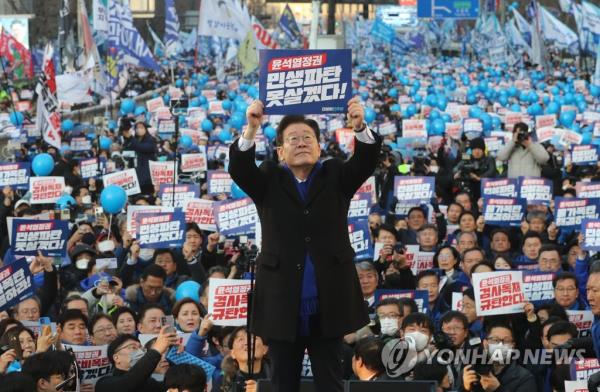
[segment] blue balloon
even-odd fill
[[[445,112],[442,116],[442,119],[445,123],[452,122],[452,118],[450,114],[446,113]]]
[[[519,95],[519,90],[514,86],[510,86],[507,92],[510,97],[517,97],[515,96]]]
[[[508,104],[508,100],[507,96],[503,95],[501,95],[498,100],[501,105],[503,106],[507,106]]]
[[[241,112],[245,114],[248,108],[248,104],[244,101],[236,101],[235,106],[236,111]]]
[[[436,110],[432,110],[429,115],[429,119],[433,121],[434,120],[441,118],[441,117],[440,113]]]
[[[592,84],[589,88],[590,94],[594,97],[598,97],[600,94],[600,86],[599,86]]]
[[[135,109],[135,104],[134,100],[130,99],[125,99],[121,102],[120,109],[120,110],[127,114],[133,113]]]
[[[193,107],[193,108],[202,106],[201,105],[200,100],[197,98],[193,98],[193,99],[189,101],[189,107]]]
[[[223,128],[225,129],[221,129],[218,136],[220,141],[223,143],[226,143],[231,141],[232,139],[232,135],[231,130]]]
[[[470,104],[475,104],[477,101],[477,96],[474,94],[467,94],[467,103]]]
[[[562,112],[559,117],[559,121],[563,126],[567,127],[571,127],[573,124],[575,120],[576,116],[576,112],[574,111],[565,111],[567,112]]]
[[[201,285],[195,281],[191,280],[187,280],[179,284],[176,289],[175,293],[175,297],[176,301],[180,301],[186,298],[190,298],[197,303],[201,302],[199,295],[201,289]]]
[[[368,107],[365,109],[364,118],[366,122],[367,123],[371,123],[375,120],[376,116],[376,114],[375,110],[369,107]]]
[[[558,114],[558,113],[560,109],[560,105],[555,101],[551,101],[547,106],[545,112],[547,114]]]
[[[163,97],[163,102],[165,105],[169,105],[170,101],[171,98],[169,94],[165,94]]]
[[[139,106],[135,108],[134,114],[136,117],[139,116],[144,115],[146,112],[146,108],[142,106]]]
[[[12,125],[17,127],[23,125],[24,120],[24,116],[21,112],[15,111],[11,111],[9,117],[10,121]]]
[[[478,106],[474,106],[470,108],[469,109],[469,117],[474,118],[478,118],[483,114],[483,110],[479,107]]]
[[[247,92],[248,96],[254,99],[258,98],[259,92],[255,85],[253,85],[248,87]]]
[[[105,150],[109,150],[112,144],[112,140],[109,138],[105,136],[101,136],[99,139],[99,143],[100,149]]]
[[[446,126],[444,122],[441,118],[437,118],[431,122],[431,134],[434,136],[439,136],[443,135]]]
[[[415,103],[421,103],[423,101],[423,97],[421,95],[417,94],[415,95],[414,95],[413,99]]]
[[[484,131],[489,131],[492,129],[493,125],[493,121],[491,115],[487,114],[489,113],[484,113],[480,116],[480,120],[482,121]]]
[[[206,132],[209,132],[213,130],[213,123],[208,119],[204,119],[201,123],[201,129]]]
[[[401,106],[398,104],[393,104],[392,106],[391,104],[390,111],[393,112],[400,112],[401,110]]]
[[[182,147],[186,148],[190,148],[191,147],[193,143],[193,139],[188,135],[182,135],[179,140],[179,143]]]
[[[198,97],[200,104],[203,105],[208,103],[207,98],[204,96],[202,95]]]
[[[398,90],[395,88],[390,88],[388,91],[388,95],[392,98],[397,98],[398,96]]]
[[[584,132],[583,132],[582,136],[583,136],[582,140],[582,144],[591,144],[592,140],[592,132],[588,131]]]
[[[581,101],[577,103],[577,106],[580,113],[584,112],[587,108],[587,103],[585,101]]]
[[[574,103],[575,99],[574,94],[570,93],[567,93],[564,98],[565,98],[565,103],[568,105],[570,105]]]
[[[66,119],[62,121],[61,125],[61,129],[66,132],[72,131],[74,127],[74,124],[72,120],[70,119]]]
[[[444,96],[440,96],[442,97],[438,97],[437,107],[442,111],[445,111],[448,104],[448,99]]]
[[[56,204],[61,210],[67,208],[71,205],[71,206],[75,206],[77,203],[75,199],[70,195],[63,195],[57,200]]]
[[[416,105],[412,104],[409,104],[406,110],[409,117],[410,117],[414,116],[417,112],[417,108]]]
[[[240,115],[235,115],[230,118],[229,122],[232,128],[236,129],[237,130],[241,130],[244,124],[244,117]]]
[[[516,104],[511,105],[510,110],[513,112],[520,113],[521,111],[521,107],[520,105],[515,103]]]
[[[528,114],[532,115],[533,116],[537,116],[543,114],[543,109],[539,103],[535,103],[531,105],[530,105],[527,110]]]
[[[35,156],[32,162],[32,169],[34,173],[38,176],[47,176],[53,171],[54,167],[54,161],[53,157],[49,154],[45,153],[42,153]]]
[[[272,140],[276,137],[276,129],[270,125],[266,127],[263,132],[266,137],[271,141]]]
[[[117,129],[117,122],[113,120],[109,120],[108,123],[108,128],[109,130],[113,130]]]
[[[100,197],[100,203],[104,209],[106,211],[111,214],[115,214],[121,211],[124,207],[126,203],[127,199],[126,193],[121,186],[115,185],[110,185],[102,190]]]
[[[232,102],[229,100],[224,100],[222,103],[222,105],[223,109],[229,111],[232,107]]]
[[[246,194],[235,182],[233,182],[231,188],[231,197],[234,199],[240,199],[248,196]]]

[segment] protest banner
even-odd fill
[[[576,193],[578,198],[584,199],[595,198],[600,198],[600,182],[589,182],[577,181],[575,187]]]
[[[185,213],[185,219],[187,223],[194,222],[198,225],[201,230],[216,231],[216,224],[214,216],[214,201],[211,200],[195,198],[195,199],[188,200],[184,203],[183,210]]]
[[[583,139],[583,135],[577,132],[570,130],[563,130],[563,131],[559,140],[559,144],[560,144],[564,146],[577,145],[581,144]]]
[[[70,148],[71,150],[76,152],[85,151],[90,151],[92,147],[91,140],[90,140],[85,137],[72,137],[70,143]]]
[[[402,137],[421,138],[427,138],[427,131],[426,120],[412,119],[407,119],[402,121]]]
[[[66,256],[66,246],[69,234],[69,230],[68,221],[56,220],[41,220],[33,219],[13,218],[11,222],[11,236],[12,242],[11,247],[14,254],[36,256],[39,249],[46,256]]]
[[[573,358],[570,368],[571,380],[585,381],[587,383],[591,375],[592,375],[600,370],[600,366],[599,362],[597,358],[585,358],[581,359]]]
[[[80,162],[80,169],[81,177],[84,179],[92,178],[97,176],[99,171],[98,168],[98,158],[90,158],[88,159],[82,159]]]
[[[348,212],[348,219],[351,220],[363,219],[367,219],[370,211],[371,199],[371,195],[368,193],[356,193],[351,200]]]
[[[472,274],[472,280],[474,289],[476,306],[476,314],[480,316],[497,315],[519,313],[523,313],[523,304],[525,300],[522,288],[523,282],[522,275],[522,271],[496,271],[492,272],[476,273]]]
[[[247,314],[247,294],[250,289],[250,280],[209,278],[208,311],[212,316],[213,324],[219,326],[241,326],[246,324]]]
[[[429,308],[428,299],[428,292],[425,290],[406,290],[384,289],[377,289],[374,294],[374,306],[376,305],[381,301],[388,298],[407,298],[414,299],[417,305],[418,311],[420,313],[427,313]]]
[[[29,184],[30,172],[30,163],[26,162],[17,162],[11,163],[0,164],[0,187],[3,188],[6,186],[9,186],[14,189],[15,188],[27,189]]]
[[[583,219],[581,223],[581,231],[580,231],[583,235],[584,242],[580,245],[582,249],[588,251],[600,251],[600,220],[596,219]]]
[[[211,115],[225,115],[226,113],[222,105],[223,101],[210,101],[209,104],[208,113]]]
[[[435,177],[412,177],[396,176],[394,180],[394,195],[400,204],[414,204],[416,205],[429,203],[431,198],[434,196],[435,186]]]
[[[481,120],[473,118],[463,119],[463,133],[467,134],[471,134],[475,136],[476,137],[483,132],[483,125],[481,121]]]
[[[184,154],[181,155],[181,171],[184,173],[194,172],[207,171],[207,163],[206,150],[204,146],[200,146],[200,153]]]
[[[555,197],[555,222],[558,227],[576,229],[580,228],[581,222],[585,219],[599,219],[599,214],[600,200],[596,199],[566,198],[559,197]]]
[[[185,227],[185,216],[180,208],[176,208],[174,212],[160,212],[138,213],[136,217],[136,237],[141,248],[151,248],[155,249],[162,248],[173,248],[183,246]]]
[[[161,135],[170,135],[175,133],[175,120],[171,119],[162,119],[157,121],[157,132]]]
[[[579,333],[579,337],[585,337],[591,335],[591,328],[594,321],[594,316],[591,310],[566,310],[569,317],[569,321],[577,326]]]
[[[536,129],[536,135],[539,143],[542,143],[550,140],[556,135],[562,135],[562,131],[557,132],[558,129],[553,127],[546,127],[544,128],[540,128]]]
[[[365,218],[360,220],[353,220],[348,222],[348,228],[350,243],[355,252],[355,260],[369,259],[372,258],[371,241],[370,232],[368,222]]]
[[[183,207],[187,201],[200,196],[199,186],[194,184],[181,184],[174,186],[171,184],[161,184],[159,189],[158,196],[161,200],[161,204],[165,206],[178,207]]]
[[[250,198],[243,198],[238,200],[218,202],[214,204],[214,211],[215,219],[219,233],[227,237],[229,237],[253,233],[255,229],[255,224],[259,221],[256,207]]]
[[[157,97],[146,101],[146,105],[148,112],[152,113],[156,111],[158,109],[162,107],[164,107],[164,102],[162,97]]]
[[[79,366],[80,374],[80,382],[83,384],[88,384],[95,385],[99,379],[112,373],[112,366],[108,358],[107,350],[108,346],[107,345],[99,346],[87,346],[64,344],[65,348],[72,351],[75,356],[76,361]]]
[[[588,389],[588,385],[587,380],[578,380],[574,381],[570,380],[565,380],[564,383],[564,392],[589,392]]]
[[[34,295],[34,290],[32,276],[27,262],[25,258],[21,258],[14,262],[1,268],[0,269],[0,311],[6,311],[22,301]]]
[[[462,311],[463,307],[463,294],[459,292],[453,292],[452,294],[452,298],[451,309],[454,311]]]
[[[391,121],[389,121],[379,124],[378,131],[381,136],[385,136],[394,134],[397,132],[397,128],[395,123]]]
[[[571,156],[571,164],[578,166],[597,166],[599,159],[598,146],[594,145],[573,145],[570,152]]]
[[[351,62],[352,52],[347,48],[337,50],[261,50],[259,65],[259,96],[264,105],[265,114],[322,114],[345,113],[347,109],[347,103],[352,94],[352,73]]]
[[[409,265],[412,271],[415,277],[420,271],[428,270],[433,268],[433,262],[434,252],[427,252],[418,250],[418,251],[414,253],[414,257]]]
[[[336,140],[341,149],[345,152],[349,154],[353,153],[354,149],[355,137],[355,132],[350,128],[340,128],[335,131]]]
[[[184,128],[180,129],[180,131],[181,136],[182,136],[186,135],[192,138],[192,141],[193,145],[199,145],[204,137],[203,132],[198,130],[186,128]]]
[[[492,137],[485,137],[484,140],[486,148],[489,154],[493,155],[491,156],[496,156],[497,152],[503,147],[504,143],[504,138],[496,136]]]
[[[111,185],[117,185],[122,187],[125,191],[128,197],[134,195],[141,193],[139,182],[136,171],[132,168],[117,172],[104,175],[102,178],[103,183],[105,188]]]
[[[231,192],[231,188],[233,181],[229,173],[223,170],[209,170],[207,176],[207,191],[209,195],[214,196],[218,195],[223,193],[229,195]]]
[[[483,178],[481,181],[481,193],[482,197],[489,196],[498,196],[502,197],[513,198],[517,197],[517,180],[513,178],[495,179]]]
[[[129,205],[127,208],[127,231],[132,237],[136,237],[137,225],[136,223],[137,219],[137,215],[141,213],[168,212],[173,212],[175,208],[171,207],[160,206],[142,205]]]
[[[532,303],[536,306],[538,306],[544,303],[554,300],[554,294],[553,281],[555,274],[543,272],[523,271],[523,291],[526,300]]]
[[[520,226],[526,212],[526,201],[523,199],[517,198],[485,197],[483,197],[483,214],[486,224],[498,226]]]
[[[507,131],[513,132],[512,131],[513,129],[515,124],[522,121],[522,113],[514,112],[507,112],[504,117],[505,129]]]
[[[556,114],[549,114],[545,115],[541,115],[535,116],[535,125],[536,129],[538,129],[548,127],[555,127],[556,125],[556,118],[557,120]]]
[[[365,181],[357,191],[356,193],[367,193],[371,195],[371,204],[373,204],[377,202],[377,198],[376,187],[375,178],[376,177],[372,176]]]
[[[553,182],[549,179],[533,177],[521,177],[519,179],[519,193],[518,197],[526,200],[528,205],[550,205],[550,203],[553,199]]]
[[[55,203],[63,194],[65,187],[64,177],[30,177],[29,185],[29,189],[31,193],[30,204],[42,204]]]
[[[154,186],[158,186],[162,184],[173,184],[175,181],[175,167],[173,161],[165,161],[163,162],[149,161],[149,165],[151,180]]]

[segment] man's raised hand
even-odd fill
[[[364,123],[364,108],[360,102],[358,96],[357,96],[349,100],[348,105],[348,118],[354,130],[362,130]]]
[[[246,139],[250,140],[254,139],[254,137],[262,122],[264,107],[263,103],[259,100],[255,100],[248,108],[246,112],[248,126],[246,128],[243,135]]]

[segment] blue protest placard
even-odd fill
[[[25,258],[21,258],[15,262],[1,268],[0,269],[0,311],[4,311],[11,308],[20,302],[34,295],[34,290],[31,273],[27,262]]]
[[[496,196],[512,198],[517,197],[517,180],[513,178],[495,179],[483,178],[481,181],[481,196]]]
[[[371,199],[371,193],[356,193],[351,200],[350,205],[348,212],[348,219],[351,220],[367,219],[370,211]]]
[[[519,179],[519,197],[526,200],[528,205],[550,205],[550,203],[553,199],[553,184],[552,180],[543,178],[533,177],[521,177]]]
[[[175,207],[183,208],[187,201],[200,197],[199,186],[194,184],[181,184],[174,186],[170,184],[160,184],[158,196],[161,201],[161,205]]]
[[[411,204],[418,205],[424,203],[429,203],[431,198],[434,197],[435,187],[435,177],[414,177],[396,176],[394,180],[394,196],[398,199],[398,204],[407,205]]]
[[[526,211],[526,203],[524,199],[514,198],[488,197],[483,197],[483,214],[486,224],[498,226],[519,226],[525,215]]]
[[[226,171],[222,170],[209,170],[207,174],[207,191],[209,195],[214,196],[218,195],[223,193],[229,195],[231,192],[231,188],[233,181],[230,174]]]
[[[523,271],[523,284],[522,289],[526,300],[532,303],[536,306],[538,306],[544,303],[554,300],[554,289],[552,284],[555,274],[553,273],[543,272]]]
[[[37,255],[39,249],[46,256],[58,256],[62,257],[66,256],[66,246],[69,234],[68,222],[60,220],[41,220],[14,218],[12,221],[11,236],[13,253],[16,255]]]
[[[351,245],[355,252],[355,260],[372,259],[372,255],[370,231],[369,229],[368,220],[363,219],[349,222],[348,227],[349,237]]]
[[[141,248],[154,248],[152,249],[167,248],[182,247],[184,242],[185,222],[185,216],[180,208],[176,208],[173,212],[146,212],[137,214],[136,219],[136,236]]]
[[[578,181],[575,186],[576,192],[578,198],[600,198],[600,182],[596,181],[597,182],[586,182]]]
[[[352,94],[351,50],[345,49],[338,50],[260,50],[259,89],[260,100],[264,103],[264,112],[269,115],[308,114],[322,114],[345,113],[347,109],[347,104]]]
[[[214,215],[218,230],[218,232],[226,237],[233,237],[242,235],[255,233],[255,228],[258,218],[256,207],[250,198],[244,198],[236,200],[215,203],[214,208]]]
[[[555,222],[558,227],[570,229],[579,229],[581,226],[581,222],[585,219],[598,219],[599,217],[600,200],[596,199],[564,198],[558,196],[555,200]]]
[[[583,219],[581,225],[581,232],[583,235],[584,241],[581,247],[583,250],[592,251],[600,251],[600,220],[596,219]]]
[[[14,163],[10,163],[0,164],[0,187],[10,186],[12,188],[16,188],[27,189],[29,185],[30,171],[30,164],[27,162],[18,162]]]
[[[598,164],[599,159],[598,146],[594,145],[574,145],[571,149],[570,153],[571,157],[571,164],[578,166],[594,166]]]
[[[414,299],[416,303],[418,308],[418,312],[423,313],[427,313],[429,308],[428,301],[428,292],[425,290],[403,290],[381,289],[377,289],[374,294],[375,300],[374,304],[376,305],[382,300],[388,298],[407,298]]]

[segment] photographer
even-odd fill
[[[393,203],[394,177],[400,175],[400,173],[397,166],[401,163],[401,159],[397,161],[390,147],[384,144],[381,149],[378,165],[375,170],[375,176],[377,183],[377,187],[380,195],[379,206],[388,212],[392,207]]]
[[[483,138],[479,137],[469,141],[468,146],[471,150],[471,155],[463,154],[462,158],[453,171],[454,175],[455,185],[461,190],[466,190],[472,195],[474,200],[478,200],[480,196],[480,186],[482,178],[493,178],[497,175],[495,162],[493,158],[485,155],[485,142]]]
[[[542,167],[550,158],[549,154],[541,144],[532,141],[530,132],[527,124],[520,122],[514,125],[513,134],[513,139],[503,146],[497,154],[497,159],[501,161],[508,161],[508,167],[507,178],[517,178],[520,176],[525,176],[540,177],[542,173]]]
[[[135,168],[142,191],[143,194],[154,194],[154,187],[151,180],[149,165],[149,161],[156,159],[157,149],[156,141],[154,139],[148,132],[147,125],[143,122],[140,121],[135,123],[135,135],[133,135],[131,129],[123,129],[122,134],[124,141],[123,146],[124,150],[133,150],[136,154],[136,163]]]

